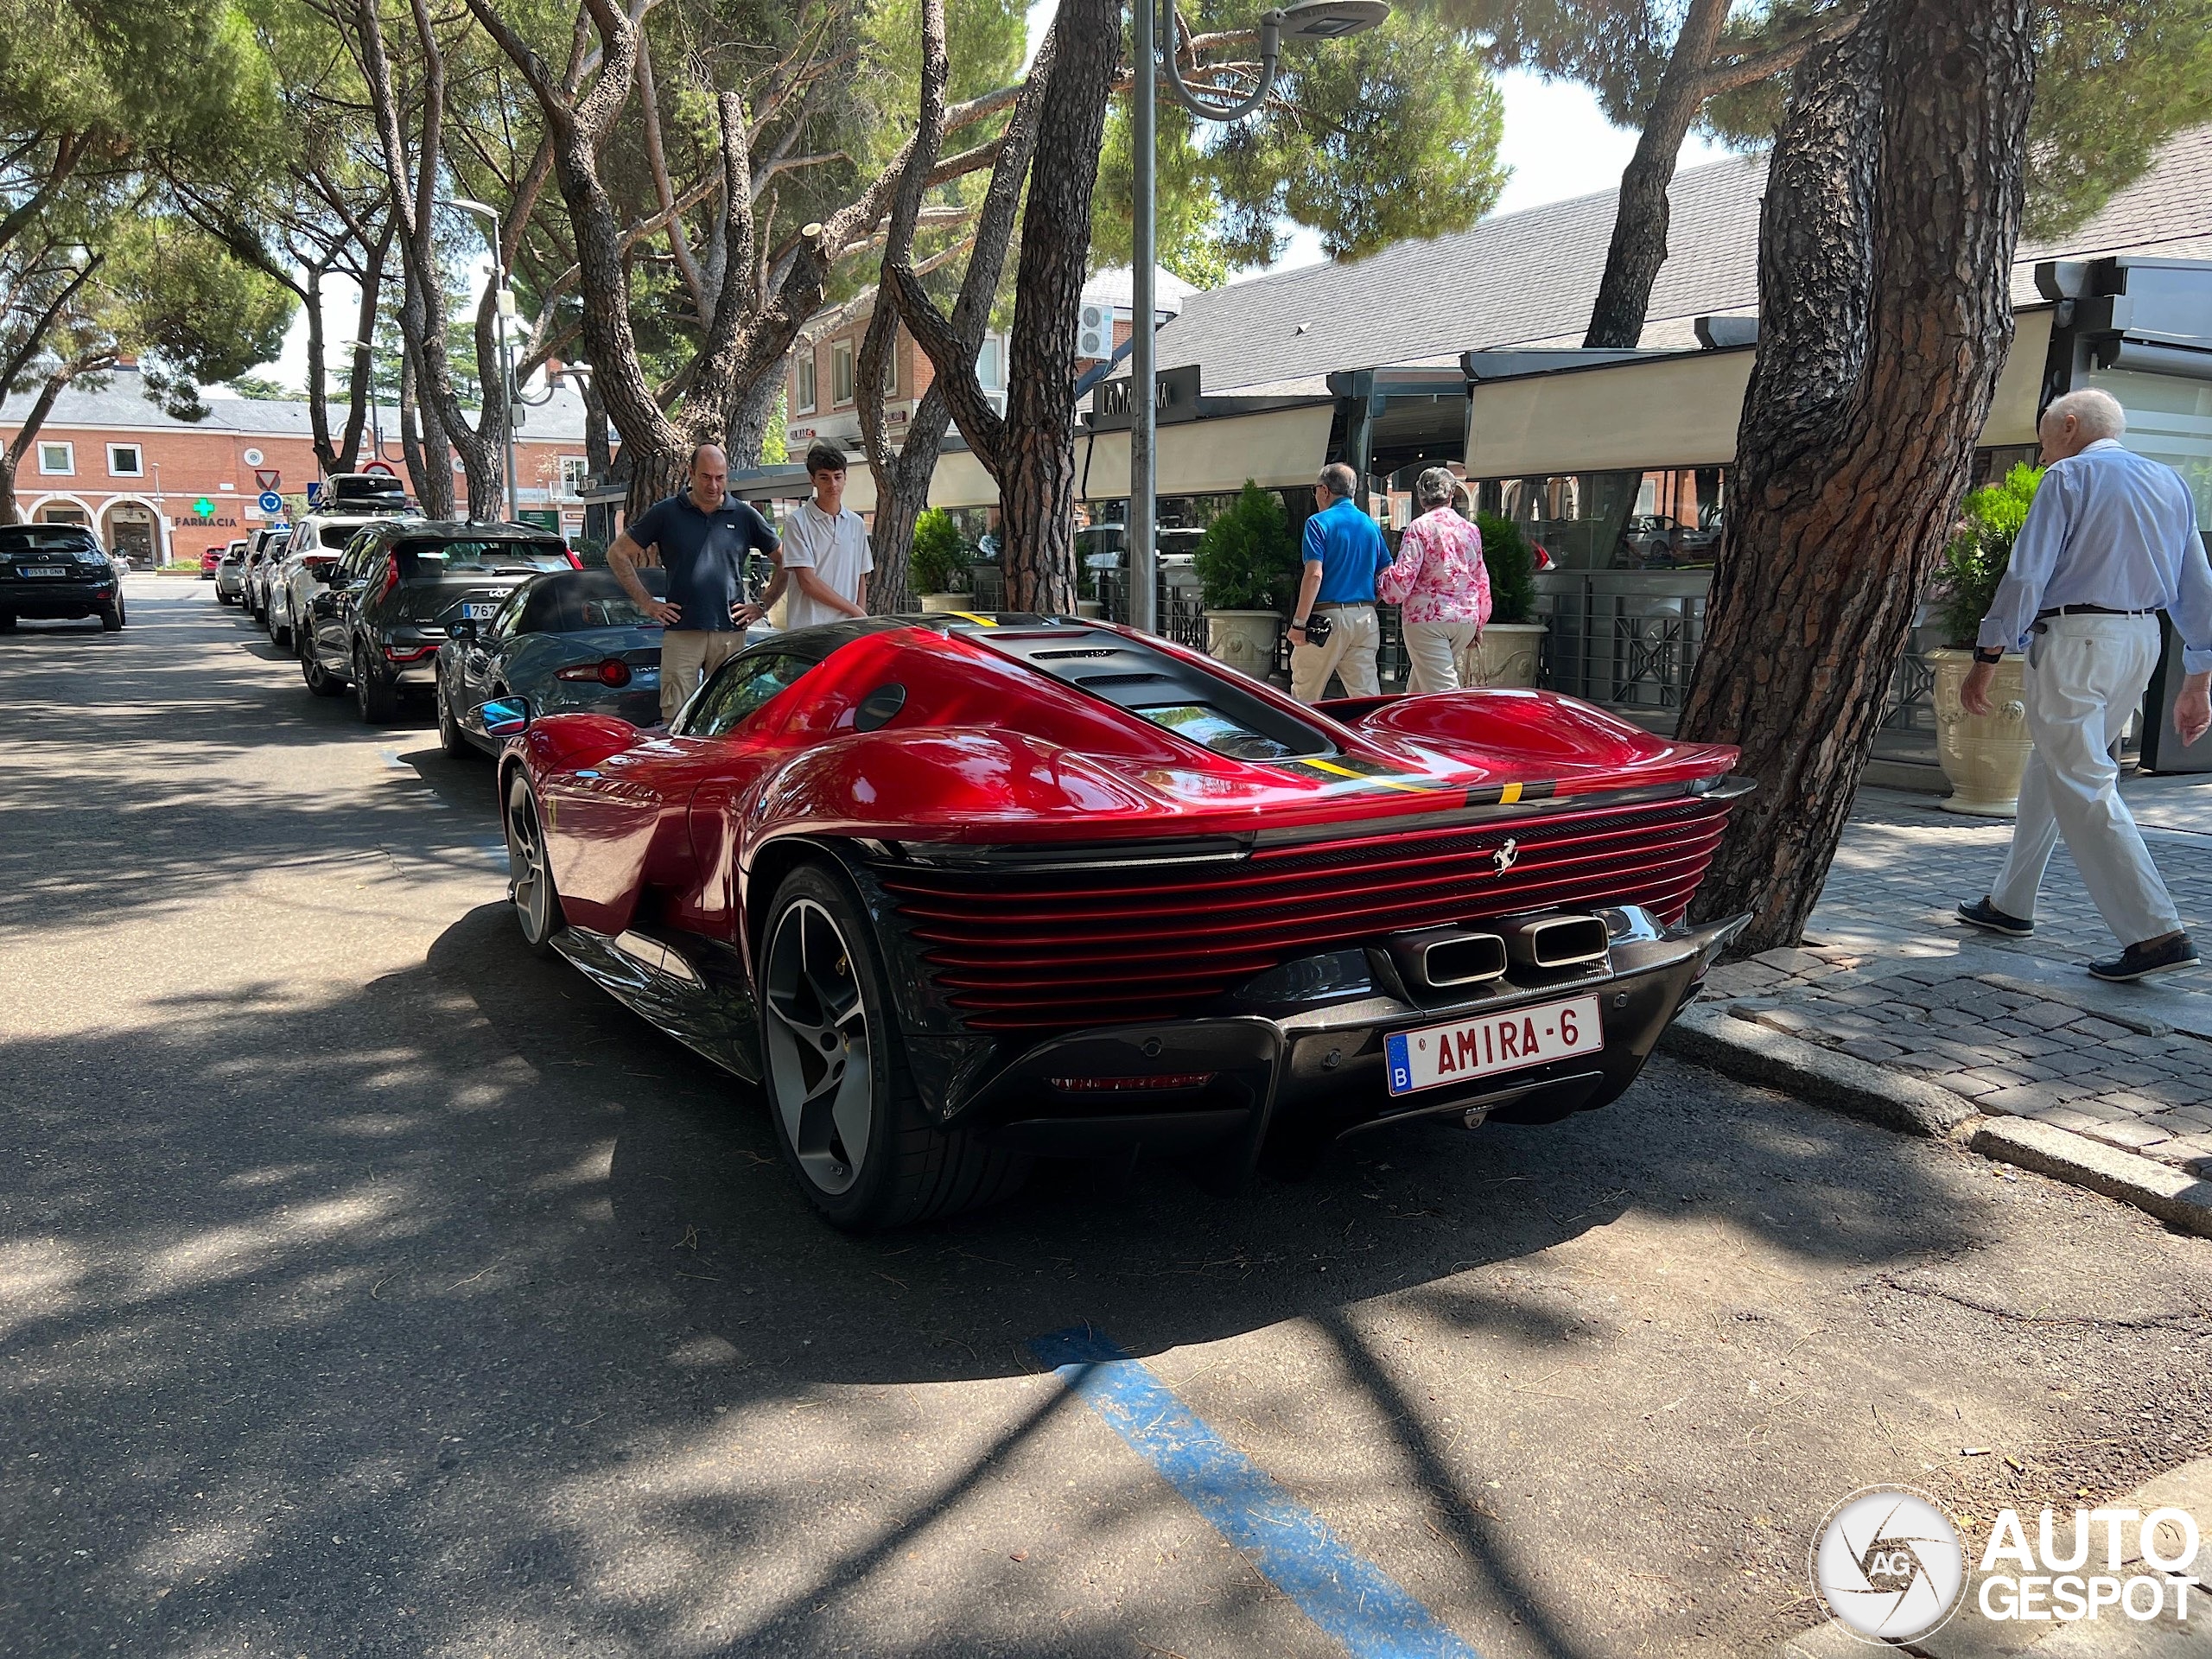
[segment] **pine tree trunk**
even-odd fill
[[[22,522],[21,511],[16,494],[17,455],[6,448],[0,448],[0,525],[13,525]]]
[[[1586,336],[1585,347],[1632,348],[1639,344],[1654,284],[1667,257],[1670,211],[1668,194],[1682,143],[1704,101],[1704,79],[1730,7],[1730,0],[1693,0],[1618,194],[1616,221],[1606,264]]]
[[[875,568],[869,580],[870,608],[880,614],[904,614],[919,608],[912,582],[911,556],[916,523],[927,506],[930,485],[950,420],[949,404],[934,386],[919,400],[901,449],[877,473],[878,497],[870,534]]]
[[[1714,577],[1706,642],[1680,728],[1687,739],[1738,744],[1758,791],[1740,803],[1697,906],[1707,917],[1749,910],[1756,918],[1736,948],[1750,953],[1799,939],[1847,819],[1921,594],[1948,537],[2012,334],[2009,283],[2019,222],[2033,64],[2029,0],[1891,0],[1846,40],[1818,49],[1802,65],[1770,173],[1760,235],[1761,343],[1741,426],[1726,537]]]
[[[1009,346],[1008,406],[998,460],[1007,606],[1014,611],[1072,612],[1077,593],[1074,537],[1076,407],[1072,391],[1081,290],[1087,273],[1093,192],[1108,99],[1121,48],[1121,0],[1064,0],[1054,26],[1058,42],[1052,79],[1041,108],[1016,277],[1014,322]]]

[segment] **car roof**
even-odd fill
[[[563,542],[559,532],[544,527],[524,524],[486,521],[436,520],[416,517],[385,518],[375,522],[379,530],[388,526],[393,533],[424,539]]]

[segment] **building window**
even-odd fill
[[[141,447],[135,444],[111,444],[107,446],[109,471],[111,476],[138,477],[144,475]]]
[[[67,442],[42,442],[39,445],[39,461],[41,474],[48,475],[74,475],[73,444]]]
[[[854,399],[855,380],[853,344],[849,339],[832,342],[831,350],[833,401],[838,406],[849,404]]]
[[[810,342],[803,346],[796,363],[796,381],[793,404],[795,412],[811,413],[817,410],[817,372],[814,349]]]
[[[562,495],[572,498],[580,495],[588,481],[590,472],[589,458],[582,456],[565,455],[560,458]]]
[[[984,388],[993,390],[1004,388],[1003,342],[998,336],[991,336],[982,342],[976,362],[977,379]]]

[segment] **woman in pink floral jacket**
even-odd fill
[[[1462,663],[1471,668],[1472,653],[1491,612],[1490,585],[1478,529],[1450,506],[1457,480],[1444,468],[1432,468],[1420,474],[1414,493],[1422,513],[1404,531],[1396,560],[1377,580],[1381,600],[1402,606],[1402,628],[1410,669],[1408,690],[1414,694],[1459,689],[1463,683]]]

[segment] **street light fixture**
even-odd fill
[[[465,197],[442,198],[442,203],[480,217],[486,221],[493,266],[493,277],[500,366],[499,417],[504,461],[503,466],[508,521],[519,520],[515,457],[515,399],[506,323],[514,308],[513,298],[507,289],[499,238],[503,215],[488,205]]]
[[[1157,50],[1157,26],[1164,9],[1168,41],[1180,38],[1174,0],[1135,0],[1133,6],[1133,138],[1135,179],[1132,236],[1133,326],[1131,359],[1130,497],[1127,516],[1130,623],[1141,631],[1156,632],[1156,90],[1159,65],[1164,63],[1170,91],[1182,106],[1200,119],[1233,123],[1260,108],[1274,87],[1282,40],[1325,41],[1363,31],[1383,22],[1390,10],[1384,0],[1307,0],[1263,13],[1260,23],[1262,73],[1251,94],[1235,103],[1217,102],[1186,85],[1173,47],[1164,55]]]

